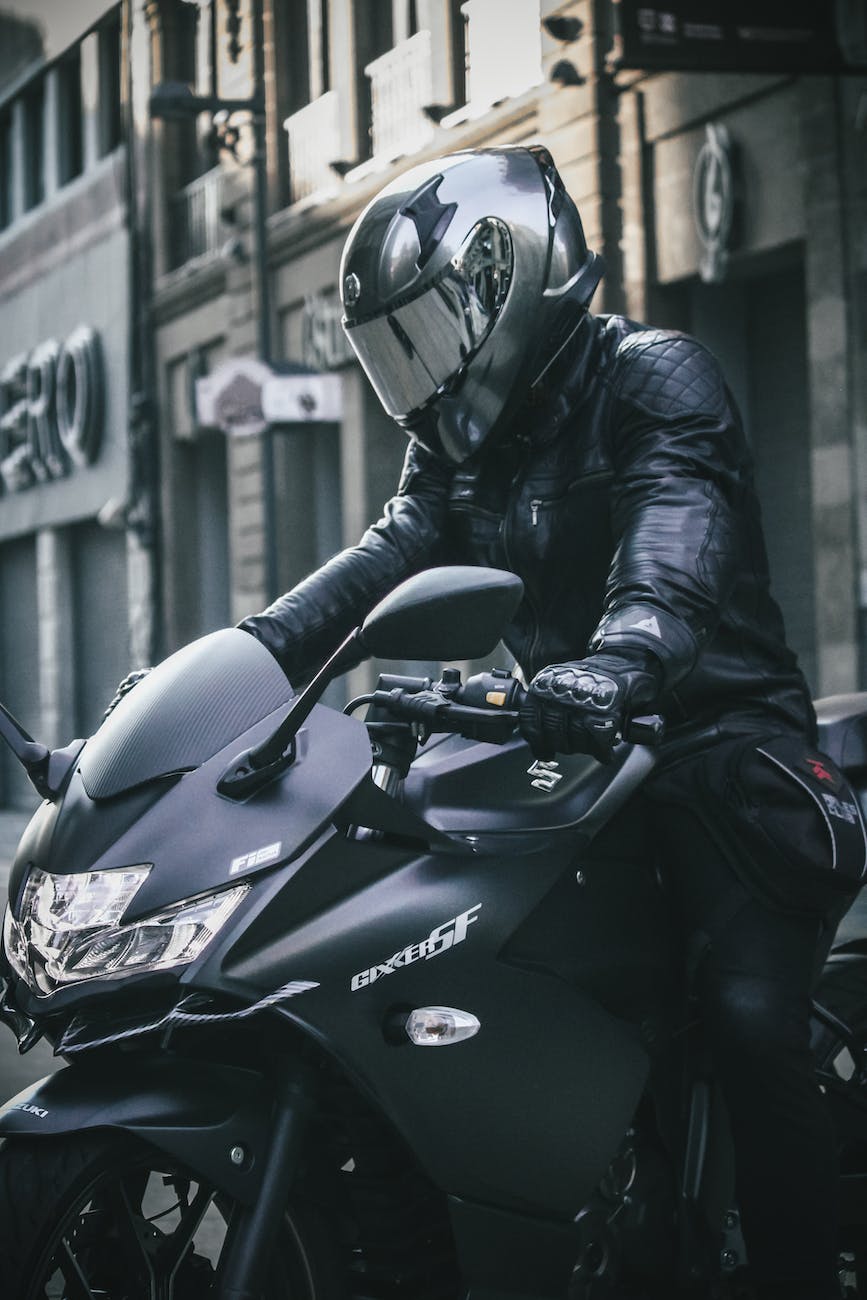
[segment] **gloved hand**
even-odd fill
[[[143,678],[152,670],[148,667],[130,672],[119,684],[113,697],[103,715],[103,720],[109,716],[128,692]]]
[[[586,752],[604,763],[608,763],[629,719],[641,706],[652,703],[658,695],[662,677],[661,666],[652,654],[630,649],[629,658],[613,654],[592,655],[585,660],[551,665],[541,670],[532,680],[519,715],[519,727],[537,759],[550,760],[558,753]]]

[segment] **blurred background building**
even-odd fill
[[[94,0],[4,0],[0,17],[0,334],[0,697],[33,733],[50,742],[92,730],[122,673],[259,608],[364,530],[394,489],[406,442],[385,417],[341,333],[337,285],[341,245],[362,207],[386,182],[419,160],[486,144],[543,142],[551,151],[609,270],[593,306],[693,332],[719,355],[744,414],[756,457],[775,587],[793,644],[818,695],[867,687],[867,76],[839,75],[842,37],[852,63],[867,66],[867,10],[862,0],[832,4],[838,46],[824,62],[820,41],[785,43],[758,26],[752,51],[731,51],[721,25],[687,23],[691,0],[570,0],[127,0],[113,7]],[[30,798],[1,756],[0,804]],[[776,6],[795,19],[809,5]]]
[[[127,490],[129,244],[121,98],[121,7],[79,3],[55,9],[50,23],[37,4],[0,14],[0,531],[0,697],[32,728],[53,743],[91,725],[108,682],[127,666],[130,648],[128,554],[126,533],[102,526],[100,510]],[[7,804],[33,798],[18,763],[0,754],[0,793]]]

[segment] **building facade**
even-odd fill
[[[867,82],[864,78],[760,73],[646,73],[617,70],[617,6],[606,0],[131,0],[120,7],[89,0],[47,22],[26,24],[32,0],[0,59],[2,188],[0,195],[0,357],[4,413],[0,427],[0,696],[33,732],[53,741],[90,728],[118,675],[255,610],[361,534],[395,487],[406,442],[382,410],[342,336],[337,288],[340,253],[352,222],[381,187],[416,162],[465,148],[508,143],[547,145],[581,211],[588,240],[609,265],[593,308],[689,330],[718,353],[742,410],[755,457],[775,588],[794,645],[817,695],[867,687]],[[323,417],[313,381],[303,414],[263,416],[263,375],[324,378],[330,395]],[[0,800],[24,798],[19,776],[6,766]],[[366,665],[346,685],[353,693],[370,683]],[[643,22],[668,22],[670,15],[648,5]],[[151,482],[140,502],[129,486]]]
[[[604,178],[598,166],[602,114],[592,33],[571,51],[580,70],[581,86],[567,89],[548,78],[564,49],[539,21],[556,7],[536,0],[394,0],[263,0],[269,194],[267,254],[273,362],[332,376],[339,385],[341,414],[338,421],[282,424],[272,431],[275,519],[267,521],[265,439],[220,433],[203,425],[193,397],[197,379],[256,351],[258,308],[250,169],[243,167],[245,126],[236,161],[198,124],[198,154],[189,123],[161,123],[162,138],[175,133],[165,159],[177,159],[184,135],[192,172],[178,178],[169,160],[159,203],[154,311],[160,392],[165,540],[165,622],[169,644],[178,644],[218,623],[253,612],[364,531],[396,486],[406,439],[386,417],[342,336],[337,286],[340,255],[348,231],[363,207],[385,183],[418,160],[489,143],[550,142],[567,182],[583,203],[588,238],[603,242]],[[244,51],[233,64],[228,54],[227,18],[238,20],[241,45],[254,26],[255,4],[226,5],[219,0],[199,7],[196,33],[186,26],[188,70],[195,64],[195,91],[226,96],[251,92],[252,61]],[[150,7],[153,66],[179,46],[172,26],[190,5],[168,3]],[[201,234],[199,195],[209,191],[213,223]],[[346,686],[352,692],[366,685],[373,669],[367,665]],[[274,549],[273,590],[267,584],[269,544]]]
[[[622,165],[623,299],[626,312],[692,332],[711,347],[722,362],[742,411],[754,455],[775,594],[781,603],[790,640],[817,695],[843,692],[867,686],[864,633],[865,575],[865,299],[867,107],[864,78],[692,74],[641,79],[621,94],[618,129]]]
[[[343,412],[339,423],[283,426],[273,434],[276,521],[267,529],[261,439],[232,437],[196,426],[194,378],[233,356],[255,352],[257,299],[250,233],[249,177],[219,151],[192,178],[164,177],[162,265],[155,292],[163,438],[166,626],[171,644],[265,604],[267,532],[276,551],[277,590],[285,589],[335,550],[356,540],[396,483],[404,442],[382,411],[341,336],[336,285],[342,243],[361,207],[390,179],[419,160],[484,144],[544,142],[581,209],[589,244],[603,253],[610,269],[593,306],[693,332],[719,355],[743,412],[755,456],[775,589],[794,645],[817,695],[867,685],[863,610],[867,601],[867,393],[865,326],[867,100],[864,79],[762,74],[612,72],[616,9],[608,0],[376,0],[263,0],[269,189],[268,268],[275,360],[339,375]],[[250,87],[249,33],[254,5],[215,3],[199,7],[195,39],[187,27],[188,57],[200,90],[210,84],[225,95]],[[244,52],[231,64],[222,31],[234,21]],[[174,11],[191,9],[181,1],[160,6],[164,44]],[[197,213],[214,213],[206,232]]]
[[[94,730],[112,686],[129,665],[131,608],[129,540],[117,517],[127,489],[129,250],[121,96],[123,49],[122,6],[91,1],[73,6],[74,14],[40,3],[4,6],[0,32],[0,401],[0,699],[35,736],[51,745]],[[35,796],[16,761],[0,753],[0,806],[31,805]]]

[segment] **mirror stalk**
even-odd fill
[[[290,706],[289,711],[274,732],[260,744],[236,756],[217,783],[217,791],[228,798],[241,799],[269,784],[296,760],[295,737],[333,678],[369,657],[450,660],[480,658],[493,651],[504,626],[515,613],[524,591],[521,579],[510,572],[475,566],[443,566],[422,571],[399,584],[367,615],[361,627],[353,631]]]
[[[238,755],[224,772],[217,785],[218,793],[230,798],[241,799],[267,785],[295,761],[295,738],[329,684],[336,676],[354,666],[359,660],[359,652],[366,657],[361,638],[361,629],[357,628],[346,639],[300,694],[296,696],[283,720],[269,737],[258,745]]]
[[[56,792],[52,791],[48,782],[48,763],[50,756],[50,751],[46,746],[34,741],[8,710],[0,703],[0,734],[24,768],[30,780],[42,798],[56,798]]]

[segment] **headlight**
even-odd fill
[[[56,875],[34,868],[26,882],[20,911],[22,922],[26,916],[44,929],[55,934],[79,933],[95,927],[116,925],[150,873],[151,867],[146,864],[122,869],[69,875]]]
[[[197,958],[250,890],[246,884],[206,896],[182,901],[158,913],[125,926],[119,921],[151,870],[147,865],[63,877],[35,869],[27,881],[17,922],[7,907],[4,923],[4,948],[11,966],[37,993],[48,994],[62,986],[91,979],[119,977],[132,972],[152,972],[186,964]]]

